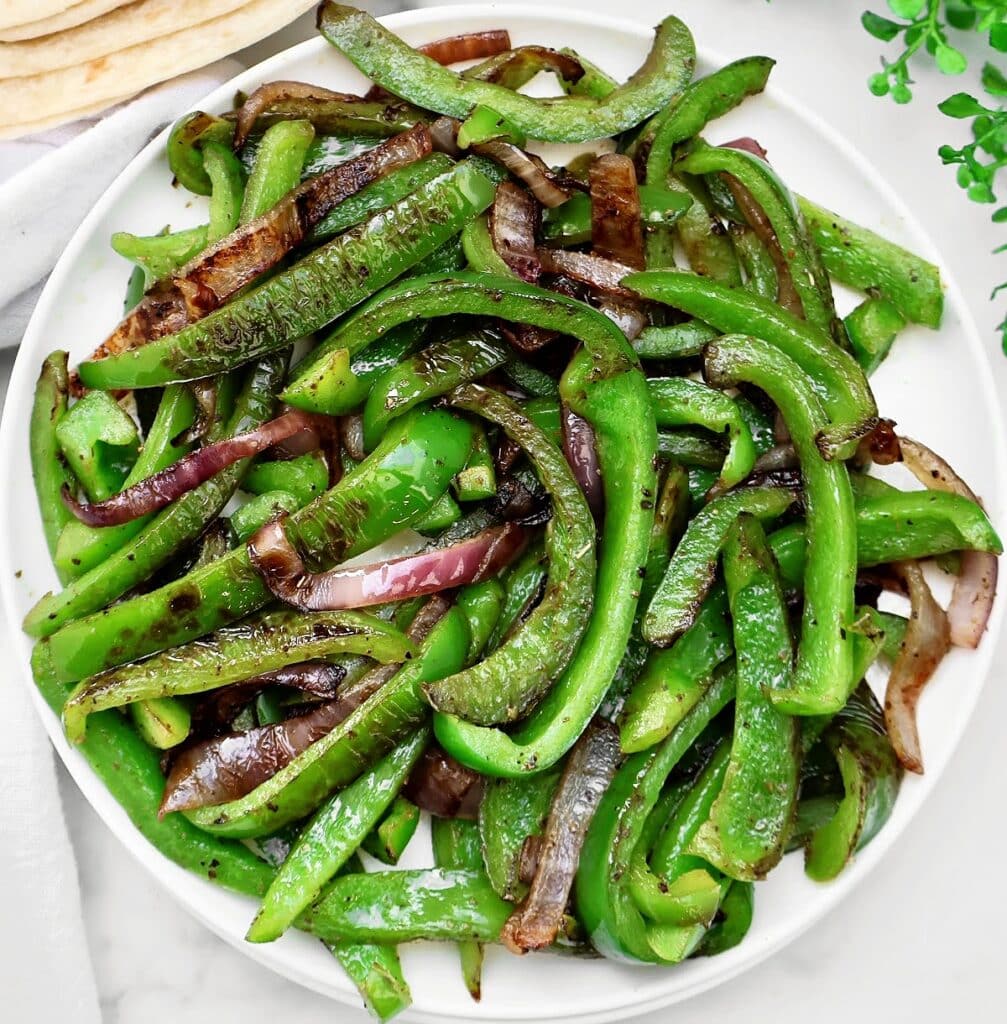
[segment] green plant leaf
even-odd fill
[[[985,107],[974,97],[962,91],[949,97],[940,104],[938,109],[947,116],[960,119],[985,114]]]
[[[1001,207],[993,213],[991,218],[994,223],[1003,223],[1007,222],[1007,207]]]
[[[861,22],[866,31],[876,38],[886,42],[892,41],[900,32],[903,28],[898,23],[869,11],[864,11],[861,17]]]
[[[1007,96],[1007,78],[1001,70],[991,63],[987,62],[982,69],[981,82],[986,92],[994,96],[1000,97]]]
[[[925,0],[887,0],[888,6],[896,16],[906,19],[914,19],[919,16],[925,5]]]
[[[972,8],[953,5],[949,4],[945,15],[950,26],[960,30],[970,30],[975,27],[977,20],[977,12]]]
[[[1002,22],[993,25],[990,31],[989,38],[990,45],[995,49],[1001,52],[1007,52],[1007,23]]]
[[[937,65],[940,71],[945,74],[954,75],[963,73],[967,67],[967,60],[963,53],[950,45],[943,44],[937,46],[934,54]]]

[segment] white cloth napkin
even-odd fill
[[[52,749],[23,686],[10,681],[0,688],[0,807],[3,817],[0,863],[1,918],[10,932],[0,963],[0,1020],[15,1022],[100,1024],[101,1016],[82,918],[76,864],[63,817]],[[76,227],[110,182],[155,132],[174,116],[242,69],[239,63],[229,59],[152,90],[100,120],[79,123],[21,141],[0,144],[0,237],[6,256],[0,282],[0,346],[18,344],[43,281]]]
[[[241,63],[227,59],[152,89],[99,120],[86,120],[23,139],[0,143],[0,241],[12,258],[5,261],[4,275],[0,275],[0,348],[19,343],[44,280],[77,226],[100,195],[143,145],[172,118],[242,69]]]

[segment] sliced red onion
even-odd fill
[[[859,442],[857,455],[858,461],[867,464],[872,462],[881,465],[890,465],[902,460],[899,439],[894,430],[895,424],[893,420],[881,418],[874,429]]]
[[[484,788],[483,776],[461,764],[438,747],[434,745],[426,751],[412,772],[405,786],[405,793],[410,800],[423,810],[437,817],[475,819],[477,815]]]
[[[592,219],[592,247],[594,254],[636,269],[643,269],[645,264],[641,204],[633,160],[626,155],[612,153],[602,156],[593,163],[589,173]]]
[[[581,488],[592,512],[596,519],[601,515],[604,507],[604,494],[600,466],[597,454],[594,430],[588,422],[563,403],[561,421],[563,450],[574,476]]]
[[[977,647],[987,626],[996,593],[998,574],[998,560],[994,553],[968,550],[961,553],[961,564],[948,609],[951,641],[955,646],[973,648]],[[965,482],[946,461],[926,446],[910,438],[900,437],[898,441],[905,465],[927,488],[958,494],[982,506],[982,502]]]
[[[916,718],[917,704],[923,688],[947,652],[951,643],[948,617],[934,599],[920,567],[914,560],[892,564],[892,572],[900,578],[909,594],[911,613],[902,646],[891,672],[886,689],[884,713],[887,732],[900,762],[908,770],[922,775],[923,765]]]
[[[485,156],[499,164],[525,184],[542,205],[551,208],[561,205],[570,198],[570,192],[560,187],[556,182],[553,174],[540,158],[527,153],[512,143],[496,139],[470,146],[472,152]]]
[[[617,731],[606,723],[596,722],[589,726],[572,750],[554,796],[547,824],[537,851],[535,872],[528,895],[509,917],[501,933],[501,940],[512,952],[521,953],[550,946],[560,932],[586,834],[601,797],[613,778],[621,757]]]
[[[571,55],[540,45],[526,45],[511,50],[507,53],[495,54],[488,56],[501,56],[500,60],[467,76],[485,82],[506,84],[512,72],[519,76],[530,64],[538,72],[552,72],[565,83],[574,84],[584,76],[584,68],[580,61]]]
[[[184,445],[200,442],[204,439],[215,418],[218,394],[217,378],[206,378],[190,382],[189,387],[193,395],[196,408],[193,423],[172,440],[173,446]]]
[[[541,265],[536,252],[536,236],[541,208],[532,195],[516,184],[506,181],[498,185],[489,219],[490,234],[495,251],[518,277],[530,283],[537,283],[541,272]]]
[[[457,143],[457,138],[460,122],[451,117],[443,116],[431,123],[429,129],[435,151],[443,153],[455,159],[462,157],[462,152]]]
[[[178,331],[222,305],[239,290],[276,265],[307,238],[310,231],[337,204],[392,169],[413,163],[432,152],[432,141],[427,127],[420,124],[301,184],[260,217],[240,227],[198,255],[174,275],[155,284],[90,357],[92,361],[133,348],[152,340]]]
[[[495,56],[511,49],[511,39],[508,31],[503,29],[491,29],[448,37],[421,45],[415,49],[443,66],[468,60],[480,60]]]
[[[211,444],[186,455],[171,465],[106,500],[94,503],[78,502],[66,489],[63,494],[64,501],[76,518],[90,526],[99,527],[119,525],[161,509],[239,460],[251,457],[305,430],[313,429],[314,415],[298,410],[294,410],[264,424],[254,430]]]
[[[634,341],[642,332],[648,324],[647,316],[638,305],[622,300],[607,298],[599,302],[599,310],[617,325],[630,342]]]
[[[753,466],[753,473],[765,473],[798,468],[800,464],[793,443],[790,442],[776,445],[757,458]]]
[[[360,97],[337,92],[315,85],[301,82],[280,80],[266,83],[254,90],[236,112],[233,146],[236,151],[242,148],[260,116],[272,108],[275,104],[292,100],[320,100],[359,101]]]
[[[298,554],[287,538],[281,520],[262,527],[249,541],[248,553],[272,593],[281,600],[302,610],[327,610],[360,608],[437,592],[478,581],[494,574],[514,557],[526,542],[526,530],[512,523],[490,528],[471,538],[454,545],[360,567],[335,569],[316,574],[308,573]]]
[[[361,413],[343,415],[341,422],[341,436],[343,445],[350,458],[357,462],[362,461],[366,456],[363,438],[363,419]]]
[[[580,281],[603,293],[629,299],[639,298],[635,293],[621,285],[622,279],[628,275],[634,273],[634,268],[595,255],[559,249],[539,248],[539,256],[543,270],[550,273],[562,274],[575,280]]]
[[[731,148],[747,152],[763,160],[768,162],[768,151],[762,147],[758,141],[750,137],[741,137],[734,140],[720,144],[724,148]]]

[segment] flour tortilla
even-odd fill
[[[0,29],[0,41],[7,42],[35,38],[66,30],[97,18],[111,11],[136,2],[136,0],[81,0],[64,12],[47,17],[40,17],[24,24]]]
[[[230,13],[247,4],[249,0],[213,0],[212,4],[204,0],[142,0],[74,28],[44,38],[10,43],[0,43],[0,79],[34,75],[62,68],[76,66],[148,41],[155,40]]]
[[[100,101],[85,107],[50,117],[26,122],[10,126],[0,125],[0,141],[48,131],[68,122],[76,121],[95,116],[133,98],[131,94]]]
[[[0,118],[0,131],[10,136],[23,123],[45,121],[64,114],[64,120],[72,120],[74,112],[97,104],[104,99],[108,105],[123,94],[132,95],[149,86],[203,66],[221,57],[258,41],[281,28],[314,5],[315,0],[253,0],[230,14],[155,40],[148,41],[76,66],[31,76],[0,79]]]
[[[0,29],[21,25],[36,20],[64,13],[76,4],[79,0],[4,0],[0,10]]]

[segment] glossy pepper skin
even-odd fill
[[[157,514],[138,534],[59,593],[44,596],[26,616],[23,626],[31,636],[48,637],[76,620],[96,623],[98,619],[83,619],[99,611],[149,577],[187,544],[194,541],[223,509],[248,467],[249,460],[241,460],[219,473]],[[208,439],[212,441],[254,428],[272,417],[284,363],[275,356],[256,365],[246,378],[229,417],[224,413],[228,404],[218,392],[217,414],[223,418],[211,428]],[[113,629],[104,639],[112,647],[121,639],[131,639],[143,625],[155,619],[127,617],[125,636]],[[76,679],[101,670],[118,662],[99,659],[84,665]],[[83,627],[77,635],[85,644],[91,626]],[[100,616],[103,620],[122,613],[109,611]],[[126,653],[125,661],[141,655]],[[145,653],[159,649],[152,645]]]
[[[459,232],[466,221],[492,203],[493,184],[470,163],[461,163],[355,229],[332,240],[273,277],[200,320],[171,335],[104,359],[82,363],[78,369],[85,386],[105,389],[147,387],[216,374],[292,344],[295,339],[320,328],[389,283]],[[367,266],[369,273],[361,278],[359,267]]]
[[[472,436],[470,424],[443,410],[419,409],[398,421],[374,453],[326,493],[287,519],[285,526],[290,541],[315,565],[327,565],[370,548],[420,518],[445,490],[468,456]],[[113,606],[104,612],[66,624],[50,638],[54,663],[59,677],[69,682],[197,637],[252,613],[270,600],[270,593],[252,566],[243,547],[155,591]]]
[[[549,572],[543,597],[531,614],[487,657],[458,674],[429,684],[426,695],[435,709],[484,726],[516,720],[533,705],[568,664],[584,634],[591,611],[595,570],[595,527],[586,500],[563,455],[510,399],[484,386],[470,384],[453,390],[448,399],[457,407],[483,417],[501,427],[508,437],[524,449],[551,498],[553,513],[545,533],[545,548]]]
[[[304,162],[315,133],[310,121],[294,120],[277,123],[266,130],[257,149],[255,160],[244,190],[238,222],[247,223],[269,210],[288,192],[299,183]]]
[[[772,690],[771,698],[780,710],[792,714],[824,714],[840,710],[854,687],[852,641],[847,632],[854,621],[853,594],[857,564],[857,529],[849,474],[844,463],[824,460],[815,440],[825,424],[825,412],[808,378],[792,359],[770,344],[750,337],[728,336],[710,344],[705,351],[704,372],[710,381],[723,385],[750,383],[767,393],[781,413],[791,435],[801,465],[807,522],[806,533],[808,551],[804,577],[804,603],[801,634],[792,687]]]
[[[873,429],[877,421],[877,407],[864,373],[850,354],[834,344],[826,334],[789,314],[771,301],[692,274],[673,271],[661,271],[630,275],[622,283],[648,299],[661,302],[710,324],[721,332],[751,334],[772,344],[796,362],[809,376],[816,394],[828,413],[829,421],[817,440],[826,457],[845,459],[853,455],[859,440]]]
[[[468,647],[469,633],[465,615],[453,607],[436,623],[416,656],[404,664],[398,673],[330,732],[250,793],[229,803],[185,812],[187,818],[200,828],[216,834],[237,837],[265,835],[314,811],[333,791],[353,781],[366,768],[424,722],[429,711],[422,697],[422,684],[460,669]]]
[[[615,135],[632,127],[662,107],[668,99],[691,79],[695,62],[695,46],[689,30],[676,18],[668,17],[658,26],[652,50],[642,66],[626,84],[618,87],[601,100],[571,96],[548,100],[536,99],[495,84],[465,78],[412,49],[363,11],[326,1],[319,10],[318,27],[323,36],[349,58],[366,76],[396,95],[408,95],[411,101],[429,110],[463,119],[480,103],[502,115],[529,138],[555,142],[578,142]]]
[[[690,848],[733,879],[752,880],[764,876],[781,858],[797,799],[799,723],[776,709],[766,694],[788,688],[793,664],[793,650],[787,610],[777,572],[761,526],[754,518],[741,516],[733,529],[724,550],[723,563],[733,626],[737,679],[734,730],[724,782],[708,818],[701,826]]]

